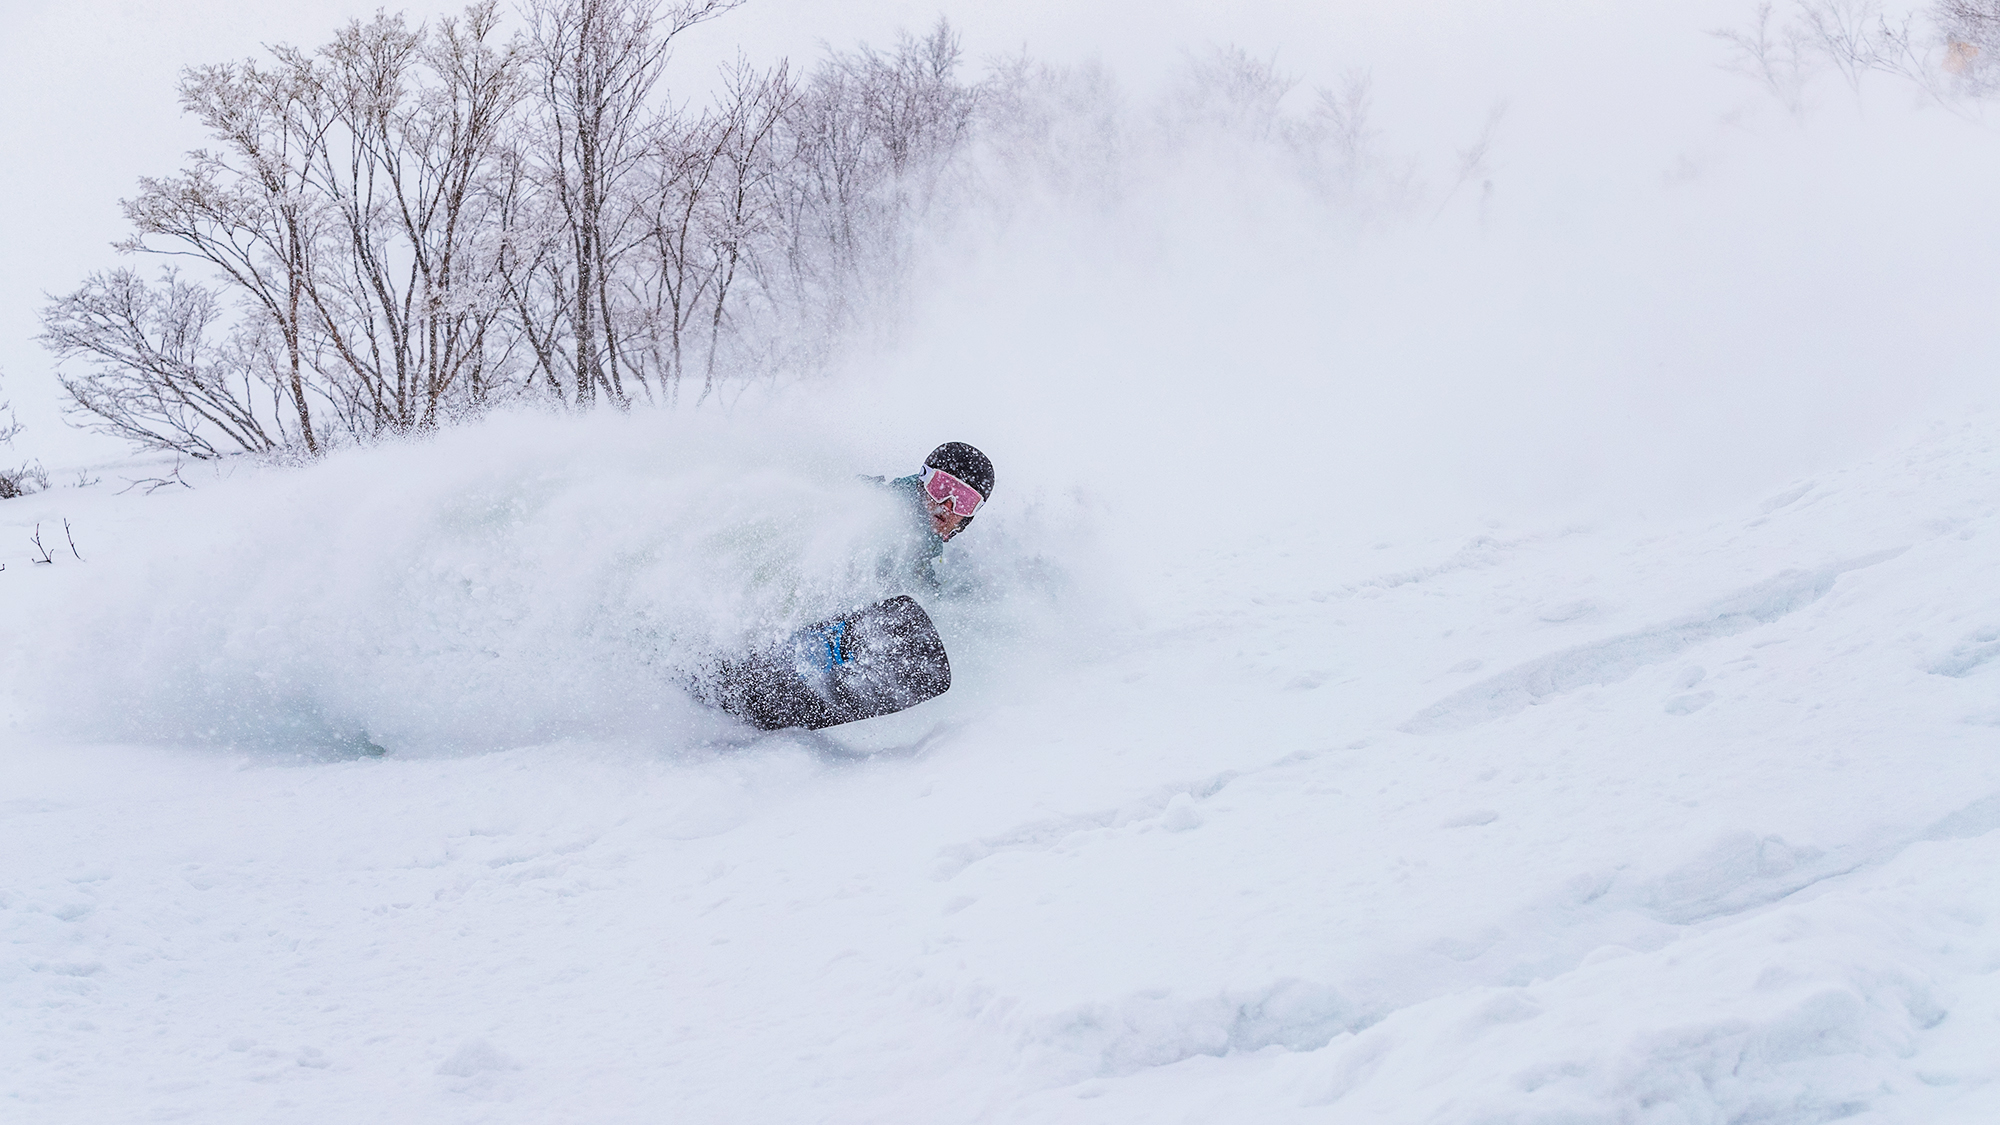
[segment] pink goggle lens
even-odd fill
[[[935,468],[925,468],[922,479],[927,495],[937,503],[950,506],[953,512],[962,517],[970,517],[982,501],[980,494],[974,489],[950,474]]]

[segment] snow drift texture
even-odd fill
[[[239,465],[185,473],[193,488],[115,493],[134,466],[0,507],[0,746],[0,1102],[26,1120],[791,1121],[1988,1121],[2000,1014],[2000,740],[1999,421],[1962,403],[1994,358],[1983,325],[1995,288],[1968,247],[1992,237],[1990,145],[1961,121],[1888,102],[1796,122],[1709,114],[1739,102],[1691,31],[1679,64],[1697,107],[1641,130],[1595,114],[1609,96],[1512,103],[1518,138],[1491,191],[1358,236],[1254,172],[1138,177],[1112,201],[1028,200],[1006,227],[970,226],[944,245],[905,335],[842,378],[702,414],[519,418],[291,469]],[[904,715],[823,736],[757,736],[693,706],[675,685],[706,657],[876,593],[884,506],[855,475],[906,471],[942,439],[973,441],[997,461],[995,504],[950,552],[937,620],[954,657],[954,690]]]

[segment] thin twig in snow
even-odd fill
[[[193,488],[181,477],[182,463],[177,461],[173,470],[167,477],[127,479],[127,487],[118,491],[120,496],[135,487],[144,487],[148,495],[162,488],[177,484],[189,489]]]

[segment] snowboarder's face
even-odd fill
[[[941,539],[949,540],[975,511],[983,499],[975,489],[940,469],[926,466],[921,476],[926,507],[934,530]]]
[[[957,514],[949,503],[941,503],[927,496],[924,501],[934,531],[941,539],[950,540],[962,526],[964,518]]]

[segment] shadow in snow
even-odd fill
[[[1514,714],[1551,697],[1583,687],[1623,681],[1644,666],[1660,663],[1701,642],[1741,633],[1791,614],[1826,595],[1840,575],[1894,558],[1907,548],[1896,548],[1810,571],[1790,570],[1723,600],[1700,613],[1643,630],[1559,651],[1475,683],[1442,699],[1410,719],[1399,729],[1414,734],[1450,733]]]

